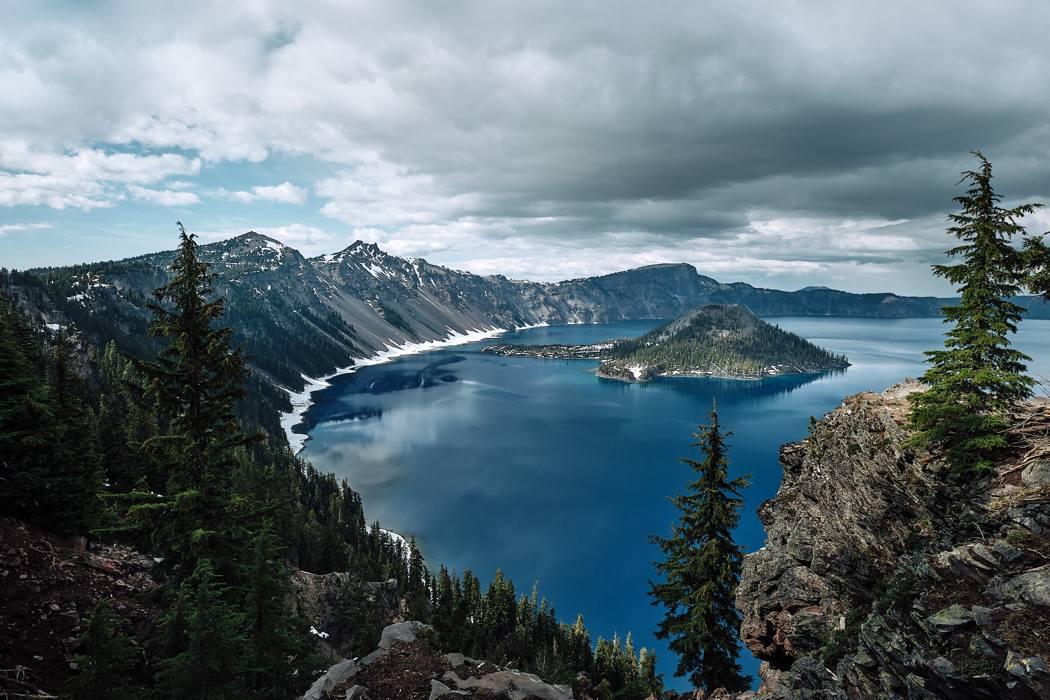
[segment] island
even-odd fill
[[[492,345],[482,351],[505,356],[556,359],[596,359],[602,361],[597,371],[599,377],[641,383],[658,376],[682,376],[757,379],[785,375],[845,369],[850,364],[844,355],[833,353],[759,318],[741,305],[707,305],[698,308],[637,338],[607,341],[585,345]]]

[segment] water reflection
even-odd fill
[[[804,437],[808,418],[832,410],[846,395],[886,387],[923,370],[923,351],[939,345],[944,328],[937,319],[872,320],[824,319],[776,319],[779,325],[837,353],[846,353],[853,365],[845,371],[771,378],[760,381],[682,378],[662,378],[642,385],[598,380],[594,362],[496,357],[469,347],[408,357],[333,380],[333,386],[315,395],[316,404],[306,418],[315,424],[304,455],[321,470],[334,472],[362,493],[368,517],[403,533],[416,535],[430,561],[473,570],[485,581],[499,566],[522,588],[539,579],[542,592],[557,604],[564,619],[582,611],[595,636],[634,631],[636,645],[657,649],[660,669],[671,681],[673,656],[651,635],[659,613],[644,596],[656,553],[648,542],[649,534],[665,534],[676,514],[666,497],[681,491],[691,474],[679,459],[690,454],[691,433],[706,417],[712,397],[719,401],[723,423],[735,433],[730,442],[731,469],[754,475],[736,537],[748,551],[763,546],[764,532],[754,510],[776,491],[781,474],[777,459],[780,444]],[[534,329],[499,341],[581,343],[643,333],[660,321]],[[1050,321],[1025,321],[1017,346],[1033,357],[1032,370],[1043,375],[1050,371]],[[754,674],[754,660],[744,659],[745,668]]]

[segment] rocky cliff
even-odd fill
[[[993,472],[979,478],[960,480],[934,455],[907,449],[904,425],[908,393],[920,389],[911,382],[878,394],[854,395],[813,427],[806,440],[782,447],[783,482],[777,495],[758,511],[767,531],[767,545],[746,558],[738,596],[744,644],[763,662],[760,698],[1050,698],[1050,409],[1050,400],[1032,401],[1017,412],[1011,431],[1011,449],[1003,454]]]

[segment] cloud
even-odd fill
[[[170,190],[160,190],[145,188],[137,186],[130,186],[128,189],[130,194],[136,199],[164,206],[184,206],[197,204],[201,201],[195,193],[182,191]]]
[[[286,204],[303,205],[308,197],[308,190],[286,181],[278,185],[268,186],[254,186],[247,190],[230,191],[224,188],[213,189],[210,194],[216,198],[247,203],[262,200]]]
[[[251,191],[257,198],[280,203],[302,205],[306,200],[308,193],[305,188],[298,187],[286,181],[278,185],[272,186],[256,186],[251,188]]]
[[[307,204],[309,182],[322,218],[358,230],[374,230],[405,254],[432,254],[454,265],[479,260],[477,251],[513,250],[507,264],[557,274],[663,255],[696,260],[696,248],[732,249],[738,263],[724,273],[765,284],[799,269],[823,284],[861,268],[890,270],[890,286],[918,290],[925,282],[913,279],[945,245],[943,225],[961,168],[970,167],[969,148],[982,147],[996,164],[997,182],[1009,199],[1050,199],[1050,104],[1039,89],[1050,67],[1050,47],[1042,33],[1050,8],[1024,2],[792,3],[771,12],[761,0],[727,3],[665,2],[657,9],[624,2],[445,3],[432,7],[397,1],[377,4],[259,1],[250,7],[97,5],[57,19],[26,6],[10,12],[0,32],[0,138],[52,160],[25,167],[0,161],[0,205],[34,204],[85,209],[117,205],[126,185],[183,192],[185,180],[208,180],[196,190],[221,201]],[[223,163],[250,164],[252,179],[282,184],[240,189],[210,178]],[[91,176],[64,177],[85,152]],[[115,150],[168,161],[109,161]],[[625,251],[621,259],[593,254],[612,247]],[[551,249],[566,257],[544,261]]]
[[[121,184],[137,187],[158,182],[172,175],[193,175],[200,171],[200,160],[173,153],[155,154],[141,154],[86,148],[63,153],[37,150],[21,142],[7,140],[0,142],[0,206],[41,205],[56,209],[74,208],[86,210],[113,206],[122,191]]]
[[[51,223],[41,222],[35,223],[26,223],[0,224],[0,236],[13,232],[17,232],[33,230],[48,229],[52,227]]]

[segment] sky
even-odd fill
[[[337,251],[360,238],[389,251],[479,273],[542,280],[582,277],[659,262],[687,262],[716,279],[789,289],[821,284],[853,291],[950,292],[928,269],[950,242],[943,230],[961,171],[974,165],[969,150],[979,148],[995,163],[996,184],[1008,203],[1050,200],[1050,4],[1039,2],[666,1],[372,2],[16,2],[0,0],[0,264],[20,268],[120,258],[174,247],[177,219],[207,242],[256,229],[312,255]],[[1046,210],[1025,221],[1033,233],[1050,229]]]

